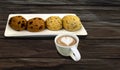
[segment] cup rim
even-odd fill
[[[56,36],[54,40],[55,44],[56,44],[60,47],[67,48],[71,48],[78,44],[79,43],[79,39],[77,35],[75,34],[60,34]],[[62,46],[58,44],[56,40],[58,39],[56,38],[59,38],[61,36],[65,36],[66,35],[71,36],[77,40],[77,41],[74,45],[68,46]]]

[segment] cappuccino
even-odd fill
[[[56,41],[59,45],[64,46],[71,46],[75,44],[76,44],[77,40],[76,42],[76,39],[71,36],[67,35],[62,36],[58,37]]]

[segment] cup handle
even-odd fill
[[[79,61],[81,58],[80,52],[78,51],[77,47],[75,47],[71,48],[72,53],[71,51],[70,55],[71,57],[74,61]]]

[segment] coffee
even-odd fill
[[[71,36],[67,35],[62,36],[58,37],[56,41],[59,45],[64,46],[71,46],[75,44],[76,44],[77,40],[76,42],[76,39]]]

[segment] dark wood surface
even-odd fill
[[[0,3],[0,70],[120,70],[120,0],[75,0],[77,1],[71,0],[24,0],[1,0]],[[6,38],[4,37],[4,33],[7,21],[8,15],[12,13],[62,13],[75,13],[80,17],[82,22],[88,33],[88,36],[84,39],[80,39],[79,48],[78,48],[81,53],[82,57],[82,59],[78,62],[74,62],[71,58],[67,57],[64,57],[58,54],[55,47],[53,39],[48,39],[50,40],[39,38]]]

